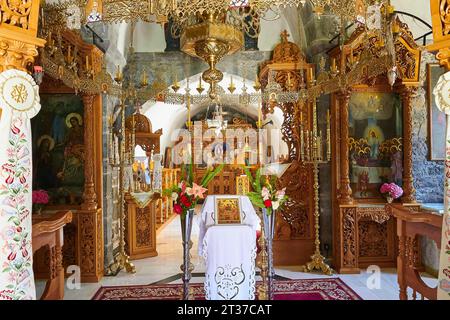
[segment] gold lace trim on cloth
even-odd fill
[[[131,198],[133,199],[136,204],[140,209],[144,208],[152,201],[154,194],[154,192],[144,192],[140,193],[130,193]]]

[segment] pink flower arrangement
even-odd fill
[[[43,205],[48,204],[49,200],[49,198],[48,193],[44,190],[36,190],[32,192],[32,203],[35,204],[39,204]]]
[[[396,199],[402,196],[403,194],[403,189],[399,186],[394,183],[385,183],[381,186],[380,191],[383,194],[388,194],[388,196],[394,199]]]

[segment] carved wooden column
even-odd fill
[[[352,195],[352,190],[350,186],[349,169],[349,149],[348,142],[349,132],[348,128],[349,110],[349,102],[351,94],[350,90],[343,91],[338,94],[339,107],[340,111],[340,175],[339,200],[340,204],[350,204],[353,202]]]
[[[84,133],[85,155],[85,183],[83,197],[84,201],[82,205],[82,210],[97,210],[97,196],[95,191],[94,176],[94,154],[95,150],[94,129],[94,95],[83,95],[84,113]]]
[[[416,89],[415,87],[410,87],[404,86],[401,91],[401,95],[403,107],[403,158],[404,163],[403,174],[403,187],[404,193],[402,199],[404,203],[416,203],[415,194],[416,192],[413,183],[412,152],[412,128],[413,124],[412,115],[412,106],[411,104],[412,98]]]

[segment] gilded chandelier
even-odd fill
[[[223,78],[223,73],[216,68],[217,63],[226,55],[232,54],[240,50],[244,44],[244,33],[251,37],[257,37],[259,33],[259,21],[264,18],[268,11],[275,12],[278,18],[282,9],[289,7],[299,7],[310,3],[315,13],[320,16],[327,12],[339,16],[343,25],[348,21],[365,21],[367,16],[368,8],[390,2],[387,0],[62,0],[56,3],[43,5],[43,10],[49,21],[65,21],[60,16],[65,14],[72,27],[84,23],[94,23],[98,22],[109,23],[142,21],[164,23],[172,20],[171,33],[174,38],[180,38],[181,50],[189,55],[197,57],[207,62],[210,68],[203,73],[203,80],[210,84],[209,97],[214,101],[217,97],[217,85]],[[71,20],[78,16],[79,23]]]

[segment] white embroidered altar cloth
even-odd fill
[[[255,269],[256,247],[256,232],[260,227],[260,220],[255,211],[248,197],[244,196],[239,196],[242,213],[242,224],[230,225],[216,225],[214,212],[216,196],[208,196],[202,208],[199,224],[200,229],[198,246],[200,256],[203,257],[206,263],[205,282],[205,296],[207,300],[255,300]]]

